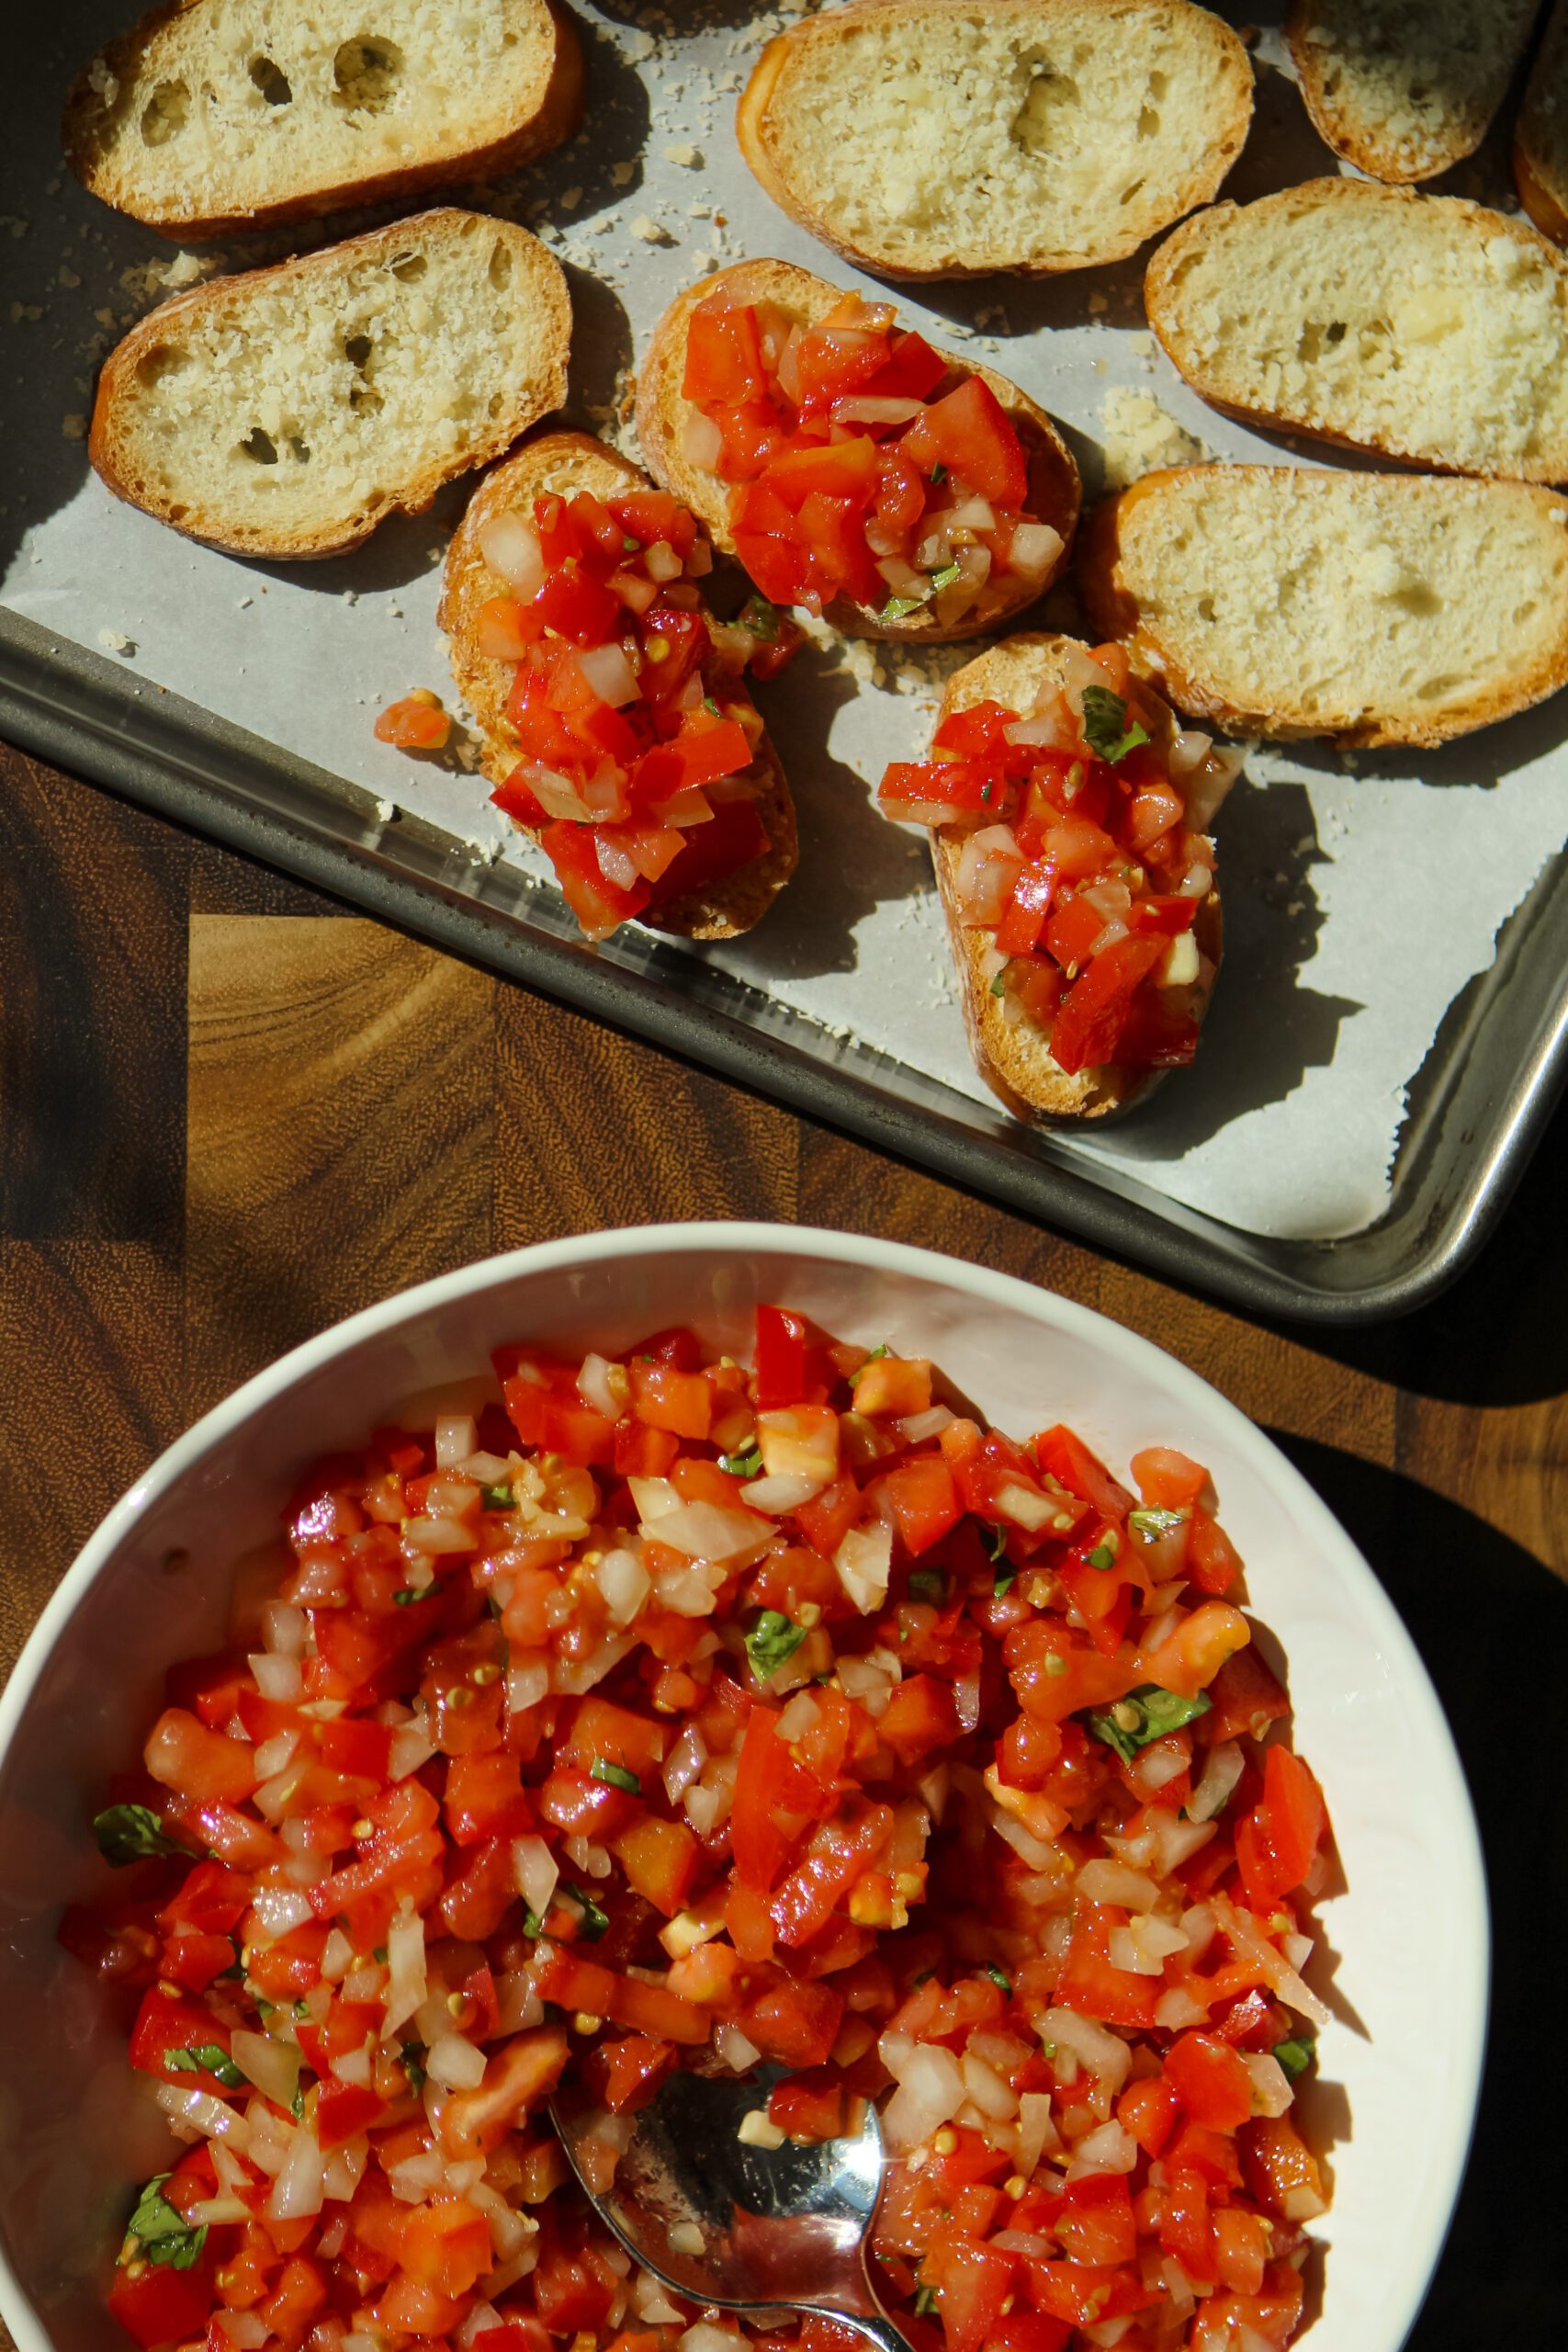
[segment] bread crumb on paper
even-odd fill
[[[637,216],[629,224],[630,232],[646,243],[652,245],[671,245],[675,241],[669,230],[648,214],[644,213]]]
[[[87,435],[87,420],[85,414],[80,413],[69,413],[62,418],[62,432],[63,436],[72,440],[85,440]]]
[[[688,143],[666,145],[662,151],[665,159],[680,167],[689,169],[700,169],[703,164],[703,155],[695,145]]]
[[[1152,392],[1117,386],[1106,393],[1101,411],[1105,432],[1105,489],[1121,490],[1156,469],[1202,462],[1212,453],[1161,406]]]
[[[118,630],[105,627],[97,632],[97,641],[105,650],[127,658],[134,655],[137,650],[135,641]]]

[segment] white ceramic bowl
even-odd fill
[[[518,1339],[614,1351],[651,1329],[688,1320],[730,1350],[747,1349],[759,1299],[794,1306],[845,1338],[931,1355],[998,1426],[1021,1435],[1065,1419],[1119,1471],[1142,1444],[1173,1442],[1212,1467],[1225,1525],[1246,1558],[1250,1603],[1287,1660],[1299,1745],[1325,1786],[1347,1887],[1321,1909],[1323,1939],[1312,1973],[1342,2018],[1324,2033],[1307,2120],[1332,2133],[1335,2194],[1312,2342],[1339,2352],[1397,2352],[1437,2261],[1466,2155],[1483,2048],[1488,1944],[1483,1870],[1469,1797],[1434,1690],[1390,1602],[1346,1534],[1274,1444],[1201,1379],[1118,1325],[1021,1282],[929,1253],[859,1237],[770,1226],[715,1225],[624,1230],[525,1250],[436,1280],[354,1317],[258,1375],[173,1446],[110,1513],[59,1587],[0,1702],[0,2304],[23,2352],[88,2352],[118,2339],[97,2297],[124,2219],[128,2177],[155,2168],[167,2145],[141,2099],[93,1984],[53,1941],[61,1905],[104,1881],[86,1826],[107,1775],[138,1751],[168,1663],[220,1643],[230,1563],[276,1532],[279,1500],[304,1460],[357,1439],[418,1390],[484,1368],[491,1346]]]

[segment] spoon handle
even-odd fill
[[[908,2339],[896,2324],[880,2312],[868,2312],[837,2308],[830,2315],[864,2336],[882,2352],[914,2352]]]

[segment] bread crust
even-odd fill
[[[1424,142],[1391,140],[1387,125],[1361,113],[1350,97],[1339,96],[1328,87],[1326,64],[1336,52],[1312,36],[1323,28],[1323,0],[1292,0],[1284,32],[1306,109],[1323,139],[1336,152],[1373,178],[1386,184],[1407,185],[1433,177],[1464,159],[1479,146],[1506,92],[1507,82],[1528,42],[1536,0],[1524,10],[1507,71],[1501,76],[1492,105],[1483,110],[1450,114],[1447,136]],[[1359,0],[1364,17],[1374,21],[1383,15],[1382,0]]]
[[[617,451],[581,432],[555,431],[537,435],[493,469],[478,486],[447,550],[438,622],[448,637],[454,681],[481,730],[483,772],[493,783],[503,783],[520,759],[516,738],[504,713],[512,665],[481,653],[476,638],[480,606],[506,589],[486,565],[479,539],[489,520],[550,492],[567,494],[584,489],[601,497],[649,487],[647,475]],[[762,734],[751,775],[758,787],[757,807],[772,844],[768,853],[701,891],[650,907],[636,919],[645,927],[696,940],[726,939],[754,927],[794,873],[799,857],[795,817],[786,777],[769,736]]]
[[[1363,719],[1337,728],[1258,697],[1240,699],[1203,676],[1142,607],[1128,579],[1123,552],[1145,509],[1157,504],[1168,485],[1201,474],[1249,475],[1265,483],[1289,481],[1310,495],[1333,496],[1347,481],[1380,481],[1419,494],[1424,475],[1349,477],[1339,471],[1258,467],[1159,469],[1098,506],[1079,538],[1077,572],[1088,612],[1100,638],[1123,644],[1136,674],[1156,687],[1181,712],[1235,733],[1283,741],[1322,738],[1346,749],[1402,745],[1431,747],[1516,714],[1568,684],[1568,610],[1564,610],[1551,656],[1527,673],[1500,678],[1495,690],[1429,721],[1412,717],[1408,709],[1368,708]],[[1472,481],[1476,494],[1534,500],[1544,509],[1562,505],[1549,491],[1532,485]]]
[[[806,270],[771,258],[732,265],[691,287],[668,307],[655,327],[637,378],[635,419],[639,447],[654,477],[697,514],[717,549],[733,556],[736,548],[728,524],[728,485],[694,467],[682,453],[682,429],[692,408],[682,394],[687,332],[692,313],[704,300],[722,290],[742,304],[770,300],[809,322],[827,314],[843,297],[844,290]],[[1063,551],[1045,579],[1014,592],[1010,600],[943,628],[928,610],[886,624],[870,608],[839,597],[825,608],[824,617],[844,635],[877,640],[938,644],[994,633],[1033,603],[1059,575],[1067,560],[1080,510],[1081,486],[1076,461],[1049,414],[1012,382],[990,368],[940,352],[954,379],[977,375],[998,399],[1018,433],[1029,465],[1029,513],[1060,532]],[[945,378],[937,391],[953,389]]]
[[[1238,421],[1310,437],[1338,447],[1375,451],[1400,465],[1428,471],[1474,474],[1549,484],[1568,481],[1568,443],[1534,463],[1500,461],[1485,467],[1433,447],[1399,447],[1385,437],[1337,430],[1295,413],[1223,397],[1183,333],[1179,279],[1196,251],[1224,233],[1226,223],[1243,215],[1270,215],[1324,208],[1391,209],[1393,217],[1417,207],[1441,220],[1453,238],[1472,233],[1480,242],[1499,235],[1534,245],[1568,288],[1568,265],[1549,240],[1515,220],[1466,198],[1426,196],[1413,188],[1325,175],[1267,196],[1243,207],[1233,202],[1216,204],[1178,226],[1150,257],[1143,288],[1148,322],[1176,368],[1209,405]]]
[[[1568,243],[1568,0],[1557,0],[1535,58],[1512,141],[1512,173],[1521,202],[1539,230],[1559,245]]]
[[[107,489],[184,535],[231,554],[284,560],[325,559],[358,546],[392,512],[423,513],[446,481],[487,462],[565,399],[571,322],[566,278],[558,264],[531,233],[502,220],[442,207],[272,267],[220,278],[176,295],[146,315],[109,354],[99,375],[88,437],[88,458]],[[492,422],[470,447],[447,458],[434,457],[374,511],[359,510],[316,532],[232,530],[199,509],[176,510],[154,485],[139,474],[129,446],[128,404],[133,401],[140,363],[206,311],[234,300],[236,288],[305,284],[353,267],[359,259],[443,237],[482,217],[487,230],[508,243],[536,283],[534,291],[545,315],[541,369],[536,381],[519,386],[513,407]]]
[[[129,88],[150,49],[176,60],[199,30],[194,20],[202,0],[162,0],[133,27],[112,40],[73,81],[65,102],[62,130],[65,162],[90,193],[161,234],[184,243],[200,243],[389,199],[412,198],[434,187],[503,175],[544,155],[573,134],[582,119],[584,74],[581,41],[563,0],[507,0],[509,5],[548,18],[553,40],[547,70],[531,91],[525,110],[506,131],[457,153],[280,194],[274,201],[198,213],[138,200],[124,174],[111,169],[96,137],[103,110],[93,76],[104,67]]]
[[[1223,96],[1224,126],[1207,168],[1194,169],[1161,223],[1107,240],[1092,253],[1046,254],[1021,250],[1012,258],[988,254],[967,260],[952,252],[929,262],[894,261],[856,243],[782,166],[783,142],[769,112],[790,68],[809,44],[849,47],[859,26],[918,14],[931,17],[935,29],[944,16],[1008,11],[1044,18],[1061,9],[1081,10],[1081,0],[845,0],[845,4],[776,34],[765,46],[737,104],[736,131],[741,155],[766,193],[787,214],[841,257],[883,277],[903,282],[988,276],[1000,270],[1029,277],[1046,277],[1122,260],[1162,226],[1213,198],[1245,145],[1252,111],[1252,74],[1244,46],[1231,29],[1204,9],[1181,5],[1166,12],[1202,20],[1206,37],[1219,40],[1234,87]],[[1105,16],[1144,12],[1147,0],[1100,0]]]
[[[964,835],[935,830],[931,839],[932,860],[959,981],[966,1033],[978,1072],[1014,1116],[1041,1125],[1102,1124],[1120,1117],[1147,1095],[1168,1072],[1111,1066],[1067,1074],[1052,1064],[1032,1023],[1009,1023],[983,973],[987,934],[961,921],[955,882]],[[1067,653],[1089,649],[1076,639],[1047,632],[1015,635],[965,664],[948,683],[937,723],[974,703],[992,699],[1016,710],[1028,707],[1043,684],[1059,681]],[[1212,888],[1194,918],[1193,930],[1201,954],[1213,966],[1198,1001],[1199,1022],[1207,1009],[1223,949],[1223,922],[1218,889]],[[1163,698],[1155,696],[1164,718],[1155,731],[1155,748],[1167,757],[1178,726]]]

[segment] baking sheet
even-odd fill
[[[1499,932],[1568,832],[1568,699],[1432,753],[1341,757],[1308,747],[1256,752],[1219,824],[1228,952],[1200,1057],[1122,1127],[1041,1146],[1261,1237],[1317,1240],[1360,1233],[1382,1215],[1411,1089],[1450,1005],[1492,962]],[[468,842],[476,896],[495,859],[543,873],[464,769],[409,761],[373,741],[374,711],[416,683],[446,687],[445,650],[434,624],[440,556],[466,486],[453,485],[429,516],[389,524],[352,557],[299,568],[243,563],[193,546],[110,499],[86,468],[83,435],[96,362],[134,316],[182,281],[348,232],[384,214],[344,215],[321,229],[180,252],[90,200],[60,164],[54,124],[69,74],[124,17],[123,0],[66,0],[31,37],[27,109],[8,144],[0,204],[0,388],[8,455],[0,602],[367,790],[394,829],[406,811]],[[614,434],[630,366],[664,302],[703,272],[747,254],[773,253],[871,289],[765,200],[734,150],[733,101],[761,39],[805,6],[774,11],[694,0],[673,12],[581,5],[591,92],[586,130],[553,158],[471,198],[533,226],[567,264],[576,312],[571,405],[577,419]],[[705,961],[821,1024],[826,1050],[868,1048],[988,1105],[969,1059],[923,835],[888,826],[870,800],[885,761],[921,752],[942,680],[972,648],[925,655],[824,642],[761,699],[789,770],[802,820],[802,873],[754,934],[660,958],[676,968]],[[1291,451],[1213,414],[1179,381],[1143,324],[1137,262],[1034,286],[1001,279],[898,290],[904,311],[935,339],[998,365],[1063,420],[1093,492],[1111,461],[1129,470],[1129,421],[1155,458],[1179,428],[1210,454],[1278,460]],[[1243,198],[1333,168],[1280,68],[1277,35],[1263,32],[1255,133],[1224,193]],[[1465,172],[1465,193],[1502,195],[1486,158]],[[647,950],[631,941],[604,952],[637,965]]]

